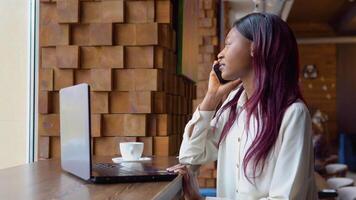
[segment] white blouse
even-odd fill
[[[251,116],[248,138],[245,130],[246,112],[242,107],[247,100],[247,96],[245,91],[243,91],[237,105],[237,112],[241,111],[240,115],[231,128],[229,133],[217,148],[217,145],[224,125],[228,118],[229,109],[225,110],[222,114],[216,125],[214,134],[212,131],[216,121],[216,117],[213,118],[215,111],[203,111],[199,110],[199,105],[194,113],[192,118],[186,125],[179,154],[179,161],[184,164],[197,165],[208,163],[216,160],[218,161],[217,172],[217,197],[224,199],[255,200],[255,199],[264,200],[285,200],[289,199],[304,200],[312,200],[317,199],[317,194],[314,176],[314,156],[311,131],[311,120],[308,110],[304,104],[300,100],[294,103],[285,111],[277,140],[268,156],[262,174],[255,178],[255,185],[250,183],[248,179],[245,177],[242,162],[244,157],[256,134],[256,120]],[[247,173],[251,178],[252,174],[252,166],[253,160],[247,165]],[[236,95],[238,88],[231,92],[223,105]]]

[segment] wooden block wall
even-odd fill
[[[102,1],[80,0],[41,0],[40,7],[40,42],[39,99],[39,158],[46,159],[60,156],[59,92],[61,88],[81,83],[88,83],[91,88],[91,129],[94,155],[116,156],[120,155],[118,143],[122,141],[141,141],[145,143],[144,155],[176,155],[180,146],[184,127],[187,122],[191,117],[192,109],[192,101],[195,96],[195,86],[193,82],[182,76],[176,74],[177,57],[176,52],[176,31],[173,26],[172,19],[173,4],[169,0],[149,1],[108,0]]]
[[[205,95],[207,91],[208,87],[208,82],[209,74],[211,70],[211,66],[214,60],[216,60],[219,49],[218,50],[219,42],[217,28],[217,8],[216,1],[210,0],[199,0],[199,33],[200,31],[199,46],[198,64],[197,71],[198,71],[197,76],[197,97],[194,101],[193,106],[194,111],[196,106],[201,102]]]
[[[209,188],[216,188],[216,181],[217,173],[216,166],[216,162],[214,162],[204,165],[203,165],[199,168],[198,183],[200,187]]]
[[[199,42],[199,55],[198,55],[197,80],[198,80],[196,84],[197,88],[196,98],[193,102],[193,111],[195,111],[196,107],[200,104],[206,93],[208,88],[208,82],[209,74],[211,70],[211,66],[213,62],[216,58],[218,53],[219,42],[218,38],[217,11],[218,7],[216,1],[210,0],[199,0],[199,31],[200,35]],[[210,164],[201,166],[200,170],[200,174],[198,177],[200,187],[209,187],[213,188],[216,187],[216,163],[210,163]]]

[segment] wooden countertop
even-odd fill
[[[330,188],[327,183],[326,181],[319,173],[315,172],[314,172],[316,184],[317,188],[319,191],[323,189],[330,189]]]
[[[37,200],[58,199],[107,199],[112,199],[135,200],[142,199],[146,200],[153,199],[176,199],[182,196],[182,177],[178,176],[173,181],[167,182],[126,183],[114,184],[93,184],[82,180],[61,170],[59,160],[42,160],[37,162],[16,167],[0,170],[0,199],[9,199],[13,200],[20,199],[33,199]],[[154,164],[164,169],[177,163],[177,159],[173,157],[158,157],[154,160]],[[109,160],[109,158],[98,158],[95,160]]]

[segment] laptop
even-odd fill
[[[93,163],[92,158],[90,114],[90,89],[88,84],[85,83],[61,89],[60,92],[60,129],[61,151],[61,166],[63,170],[84,180],[96,183],[115,183],[136,182],[159,181],[169,181],[174,179],[178,175],[175,173],[169,172],[164,169],[157,169],[152,164],[153,160],[144,162],[99,163]]]

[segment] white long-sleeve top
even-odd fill
[[[208,163],[217,160],[217,197],[222,198],[244,200],[253,200],[257,199],[262,200],[312,200],[317,199],[317,194],[314,177],[314,155],[312,143],[311,126],[311,120],[308,110],[302,101],[297,101],[288,107],[283,117],[277,141],[268,156],[262,174],[255,179],[255,185],[250,183],[244,174],[242,161],[247,151],[256,135],[256,119],[251,117],[248,137],[245,129],[246,117],[246,111],[242,108],[247,99],[246,91],[243,91],[238,101],[237,108],[241,113],[231,128],[229,133],[223,141],[217,146],[223,127],[228,118],[229,110],[224,110],[215,127],[216,117],[214,115],[215,111],[203,111],[199,110],[199,105],[194,113],[192,118],[186,125],[179,154],[179,162],[185,164],[198,165]],[[234,89],[229,95],[223,104],[224,105],[237,94],[238,89]],[[252,165],[253,161],[248,164],[247,173],[251,178],[252,174]],[[211,131],[214,126],[216,132]]]

